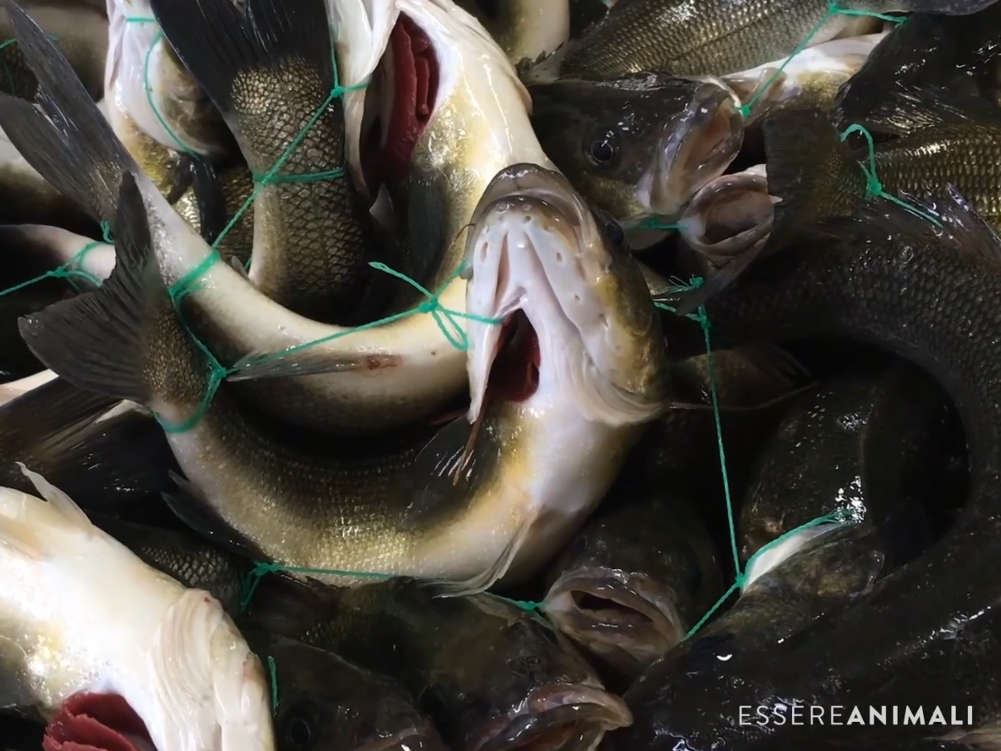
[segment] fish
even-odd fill
[[[428,435],[317,441],[257,420],[223,385],[210,400],[204,357],[182,329],[156,271],[141,198],[129,175],[123,185],[115,231],[118,265],[107,283],[77,304],[61,303],[21,321],[21,334],[38,357],[74,385],[147,405],[167,429],[167,439],[194,493],[174,508],[204,527],[211,522],[243,538],[255,558],[314,568],[383,572],[447,579],[456,591],[479,590],[506,576],[513,582],[538,569],[558,542],[568,539],[609,487],[629,445],[661,410],[666,396],[666,358],[655,312],[641,274],[624,246],[614,246],[563,176],[531,164],[503,171],[492,183],[475,218],[477,229],[470,237],[469,372],[472,396],[469,412]],[[101,323],[107,316],[134,323],[111,330]],[[573,435],[576,459],[566,462],[564,440]],[[93,337],[83,336],[83,322],[90,321]],[[153,372],[143,364],[152,359],[159,364]],[[75,363],[102,361],[96,368]]]
[[[415,707],[412,696],[397,682],[354,665],[335,654],[280,635],[245,626],[244,632],[255,652],[274,666],[276,748],[280,751],[291,751],[304,748],[319,748],[332,751],[446,751],[436,729]]]
[[[26,0],[20,4],[53,39],[65,55],[95,101],[103,97],[104,70],[108,44],[108,23],[103,10],[72,2],[47,2],[43,0]],[[0,43],[7,43],[0,52],[0,90],[29,99],[34,95],[36,82],[16,43],[12,42],[14,34],[10,23],[0,18]]]
[[[627,488],[613,490],[600,509],[553,564],[547,577],[550,583],[542,605],[543,613],[560,630],[603,664],[610,664],[617,673],[634,680],[647,666],[678,643],[724,591],[722,573],[712,537],[690,506],[690,502],[676,494],[649,488],[645,491]]]
[[[153,417],[129,405],[120,405],[119,400],[76,388],[48,371],[46,381],[0,406],[0,453],[5,458],[0,464],[0,484],[30,493],[34,488],[17,468],[18,460],[35,468],[70,493],[86,512],[102,520],[109,518],[175,528],[179,524],[160,496],[172,488],[169,474],[173,465],[169,447]]]
[[[368,209],[345,173],[345,121],[340,98],[329,99],[336,73],[324,0],[309,0],[291,5],[268,0],[249,0],[241,10],[228,0],[202,0],[190,7],[154,0],[150,4],[168,42],[222,115],[236,139],[252,175],[265,176],[287,154],[276,182],[260,185],[254,197],[255,223],[249,278],[260,291],[284,307],[313,320],[350,323],[365,321],[359,314],[374,279],[369,260],[390,261],[390,256],[375,258],[368,226]],[[312,125],[303,137],[299,135],[307,121]]]
[[[23,273],[27,275],[40,273],[65,265],[91,276],[92,280],[82,276],[73,279],[85,285],[102,281],[108,277],[115,263],[114,244],[97,240],[57,226],[21,223],[17,224],[0,225],[0,242],[6,250],[8,263],[12,266],[9,278],[16,274]],[[14,252],[21,258],[17,264],[11,263]]]
[[[500,1],[496,0],[459,0],[457,5],[477,18],[490,33],[515,66],[523,61],[534,61],[555,51],[569,39],[571,18],[569,3],[562,0],[556,2],[540,3],[529,0]]]
[[[641,71],[655,71],[684,76],[723,75],[749,69],[788,55],[816,28],[811,44],[818,44],[832,39],[854,23],[854,19],[840,14],[827,17],[829,4],[821,1],[765,0],[744,4],[737,10],[721,0],[632,0],[612,7],[604,20],[568,48],[558,67],[560,76],[607,79]],[[931,0],[890,0],[861,3],[859,9],[870,11],[911,11],[963,15],[977,12],[991,4],[994,0],[962,0],[942,2]]]
[[[833,109],[841,87],[854,77],[866,63],[868,57],[888,34],[879,33],[836,39],[806,48],[788,61],[784,58],[743,71],[722,76],[723,82],[731,88],[743,105],[750,109],[744,124],[750,125],[761,120],[775,110],[785,108],[812,108],[826,110]]]
[[[719,176],[705,185],[693,196],[677,221],[679,236],[684,247],[694,254],[697,259],[695,267],[702,276],[708,277],[725,268],[728,275],[735,276],[766,249],[774,219],[774,205],[779,200],[769,194],[766,165],[758,165],[741,172]]]
[[[842,88],[838,95],[835,109],[837,121],[844,127],[863,120],[879,103],[872,93],[884,90],[890,80],[900,86],[930,86],[943,88],[966,97],[980,97],[1001,105],[1001,89],[999,85],[999,47],[998,24],[1001,20],[1001,6],[995,3],[982,11],[969,16],[951,17],[934,14],[913,14],[906,24],[896,26],[870,54],[864,66]]]
[[[847,508],[879,525],[905,525],[921,517],[920,508],[942,500],[925,495],[942,468],[944,424],[951,418],[946,398],[921,372],[902,362],[871,371],[867,368],[831,378],[795,398],[774,437],[763,447],[739,519],[741,555],[746,559],[771,540],[838,508]],[[930,529],[923,537],[915,531],[912,536],[922,547],[930,541]]]
[[[446,744],[457,751],[497,751],[520,748],[580,750],[595,748],[606,730],[629,724],[629,713],[622,701],[605,690],[591,667],[544,620],[499,599],[485,595],[443,599],[435,597],[433,590],[409,579],[396,579],[349,588],[335,588],[271,577],[262,583],[248,613],[249,619],[265,628],[338,653],[361,666],[399,680],[417,699],[418,707],[434,720]]]
[[[592,25],[603,19],[611,6],[615,4],[615,0],[570,0],[570,38],[577,38],[587,31]]]
[[[813,625],[807,634],[774,649],[765,665],[746,666],[739,671],[740,691],[731,680],[710,698],[700,691],[699,701],[714,707],[715,717],[732,718],[739,704],[773,703],[764,696],[808,696],[819,704],[855,697],[869,703],[942,703],[973,706],[976,716],[990,720],[996,690],[993,671],[983,669],[991,660],[997,586],[989,573],[998,565],[995,545],[999,488],[998,393],[997,311],[993,303],[1001,292],[997,265],[1001,244],[995,232],[961,195],[954,191],[940,203],[917,203],[941,223],[942,229],[892,202],[876,201],[853,217],[826,221],[777,254],[751,266],[738,282],[705,303],[715,332],[749,341],[825,336],[875,344],[914,363],[945,389],[960,417],[969,443],[970,489],[964,505],[944,536],[915,558],[879,581],[863,599]],[[674,710],[667,695],[679,684],[648,672],[642,687],[635,686],[627,699],[637,721],[611,748],[672,748],[689,734],[692,718]],[[702,733],[688,742],[689,748],[762,748],[802,740],[803,730],[737,727],[729,720],[711,724],[712,742]],[[904,730],[882,733],[897,742],[928,733],[926,727]],[[893,615],[907,613],[905,622]]]
[[[0,705],[37,709],[49,722],[45,748],[70,749],[76,744],[133,749],[150,743],[160,751],[274,748],[267,682],[261,665],[218,602],[202,591],[187,589],[139,561],[132,553],[92,525],[82,510],[63,492],[25,468],[41,498],[8,488],[0,494],[0,547],[4,585],[0,590],[3,638],[0,656]]]
[[[892,89],[882,92],[888,110],[903,118],[909,113],[928,124],[904,136],[874,146],[874,170],[884,192],[900,197],[901,193],[924,199],[943,198],[951,185],[972,202],[977,211],[996,226],[1001,226],[1001,175],[998,170],[1001,147],[1001,109],[990,105],[979,112],[951,107],[947,91]],[[815,110],[800,110],[780,122],[801,134],[793,140],[775,118],[764,124],[769,192],[782,200],[775,207],[774,234],[793,232],[792,225],[805,225],[826,217],[851,215],[867,197],[867,178],[858,164],[868,164],[867,151],[843,144],[834,126]],[[878,118],[874,116],[865,122],[871,124]],[[808,153],[809,167],[803,160]]]
[[[25,17],[14,15],[23,49],[48,94],[50,117],[75,123],[74,129],[54,129],[52,122],[24,101],[0,97],[0,124],[39,170],[100,217],[113,217],[122,174],[132,172],[142,189],[156,232],[156,254],[165,284],[173,285],[197,268],[205,269],[200,282],[182,299],[184,315],[221,362],[239,366],[231,378],[248,380],[238,387],[262,411],[285,422],[318,431],[343,434],[374,433],[425,420],[447,408],[466,389],[465,353],[449,344],[432,315],[413,315],[359,331],[305,319],[272,302],[231,266],[214,262],[214,252],[167,204],[109,132],[48,40]],[[531,131],[526,109],[528,98],[511,65],[481,27],[464,25],[440,0],[401,0],[401,8],[431,39],[442,69],[456,73],[442,80],[432,114],[414,150],[408,215],[423,218],[430,247],[447,247],[434,278],[425,284],[443,309],[464,312],[466,281],[455,273],[464,262],[466,231],[479,198],[498,171],[521,161],[552,167]],[[465,144],[460,157],[434,144]],[[441,221],[440,206],[450,207]]]
[[[530,86],[533,101],[532,122],[544,150],[591,203],[607,212],[626,228],[633,227],[652,215],[675,216],[699,189],[724,172],[740,151],[743,133],[742,120],[729,89],[710,81],[696,81],[649,73],[642,73],[600,82],[566,79]]]
[[[20,379],[0,385],[0,407],[10,402],[35,388],[57,377],[52,371],[46,369]]]

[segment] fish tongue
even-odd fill
[[[391,184],[401,183],[407,175],[414,147],[433,111],[438,81],[437,60],[428,36],[406,16],[401,14],[390,36],[393,58],[393,97],[391,117],[385,125],[386,131],[381,157],[384,180]]]
[[[115,694],[79,693],[69,697],[46,728],[42,743],[44,751],[155,751],[144,723],[122,697]]]

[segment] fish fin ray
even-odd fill
[[[23,462],[18,462],[21,471],[31,482],[40,496],[50,503],[52,507],[69,520],[85,529],[92,526],[90,520],[80,507],[64,492],[50,483],[40,474],[31,470]]]
[[[247,0],[245,12],[241,12],[231,0],[197,0],[193,3],[179,3],[174,0],[152,0],[152,9],[167,39],[179,57],[226,118],[230,119],[233,109],[232,93],[234,80],[250,71],[276,67],[294,56],[306,59],[321,77],[326,88],[332,87],[331,41],[324,0]]]
[[[246,355],[235,363],[228,380],[234,381],[289,377],[324,374],[359,370],[365,367],[362,357],[349,353],[340,356],[324,354],[318,357],[313,353],[305,351],[273,355],[269,353],[257,352]]]
[[[36,357],[72,384],[81,388],[116,397],[147,403],[151,395],[143,374],[147,367],[144,325],[148,323],[146,309],[154,301],[148,291],[161,283],[155,263],[150,256],[150,234],[142,201],[132,175],[126,173],[120,194],[118,215],[115,225],[117,263],[109,279],[97,290],[50,306],[43,311],[19,319],[19,329],[23,338]]]
[[[870,102],[847,103],[854,117],[853,123],[858,122],[874,133],[903,136],[943,125],[977,123],[995,126],[1001,125],[1001,108],[985,98],[961,95],[941,87],[926,85],[895,84],[879,91],[878,98],[874,97]]]
[[[33,20],[11,0],[1,0],[14,25],[18,46],[39,84],[36,99],[39,109],[24,100],[4,95],[0,97],[0,123],[11,141],[30,164],[60,191],[79,204],[96,219],[103,220],[114,216],[122,172],[139,169],[120,142],[66,59]]]

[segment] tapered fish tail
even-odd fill
[[[175,314],[151,253],[150,233],[141,196],[131,175],[126,173],[118,200],[119,208],[114,227],[117,249],[117,265],[108,280],[97,290],[51,306],[19,320],[19,331],[30,349],[42,362],[75,386],[112,397],[129,399],[158,410],[185,409],[198,402],[205,390],[205,363],[192,345]]]
[[[179,3],[174,0],[156,0],[150,5],[173,49],[220,111],[227,123],[242,142],[237,107],[238,87],[242,86],[247,97],[247,81],[254,79],[257,72],[271,72],[270,78],[281,74],[292,60],[306,64],[319,79],[324,93],[333,86],[332,45],[324,0],[299,0],[292,2],[277,0],[248,0],[243,12],[230,0],[198,0],[188,3]]]
[[[792,110],[778,113],[763,125],[767,159],[768,193],[781,200],[776,204],[771,243],[772,249],[788,243],[800,228],[806,228],[827,217],[850,215],[865,197],[866,180],[857,160],[842,142],[836,130],[823,113],[815,110]]]
[[[63,54],[57,49],[38,25],[12,0],[0,0],[0,5],[11,17],[19,47],[28,65],[38,79],[37,108],[33,103],[0,93],[0,125],[19,152],[48,181],[82,207],[97,220],[110,220],[115,214],[115,204],[122,177],[126,172],[140,174],[135,162],[118,139]]]

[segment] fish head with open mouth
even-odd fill
[[[589,200],[629,227],[650,215],[675,215],[692,194],[727,168],[742,146],[743,123],[730,90],[713,82],[677,78],[646,72],[607,82],[564,80],[532,87],[534,124],[545,151]]]
[[[524,163],[502,170],[489,185],[475,215],[467,249],[470,278],[467,297],[469,347],[468,366],[471,394],[470,419],[475,421],[483,408],[488,389],[492,396],[520,402],[532,397],[533,405],[569,399],[584,419],[614,427],[647,421],[661,410],[667,390],[666,355],[657,317],[640,271],[622,242],[622,233],[614,223],[603,225],[560,173]]]

